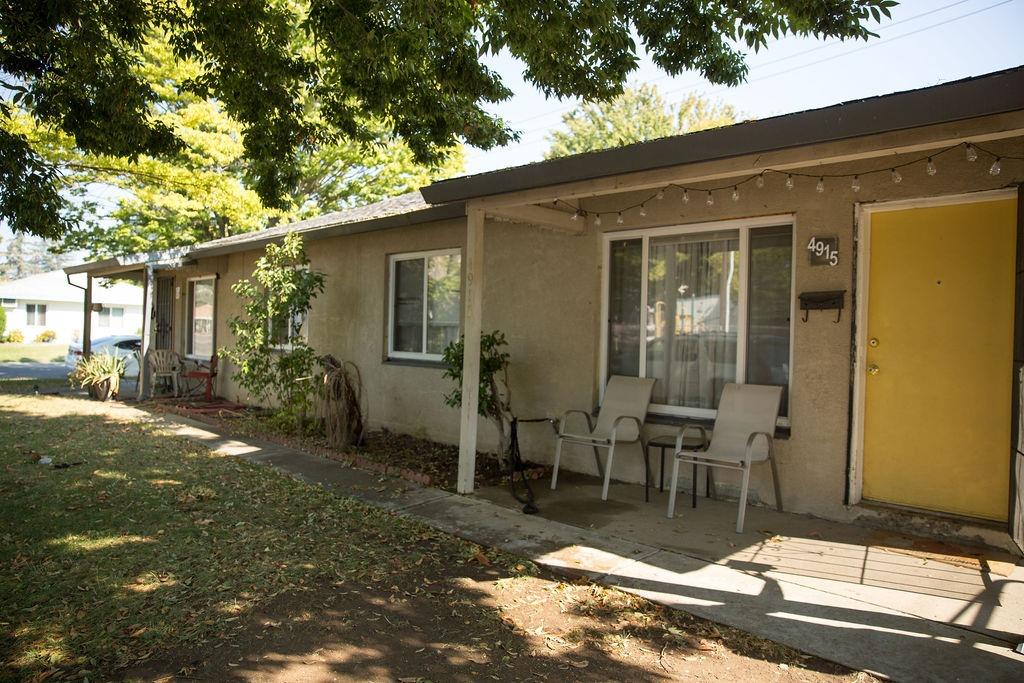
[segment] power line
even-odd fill
[[[899,25],[964,4],[974,0],[958,0],[949,4],[936,8],[890,23],[878,28],[879,31],[884,31]],[[842,40],[834,40],[826,43],[763,63],[751,68],[752,71],[841,44]],[[519,121],[518,125],[549,116],[570,111],[578,105],[573,104],[532,115]],[[704,81],[695,81],[695,82],[673,89],[670,93],[702,85]],[[646,82],[655,83],[671,77],[668,73]],[[546,127],[528,130],[523,132],[524,135],[540,130],[546,130]]]
[[[892,37],[808,63],[799,65],[747,81],[744,85],[756,83],[804,69],[880,46],[889,44],[898,40],[927,31],[1015,2],[1015,0],[1001,0],[1003,1],[985,7]],[[542,138],[526,142],[522,142],[517,145],[520,149],[546,143],[547,139]],[[727,86],[705,93],[706,97],[730,90]],[[533,129],[523,136],[533,132],[548,131],[549,127]],[[671,94],[687,88],[685,86],[665,93]],[[814,47],[811,51],[819,49]]]

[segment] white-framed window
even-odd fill
[[[602,314],[606,324],[602,333],[602,387],[610,375],[643,376],[657,379],[652,399],[651,412],[713,419],[724,384],[733,382],[775,385],[785,387],[781,423],[786,424],[792,360],[793,278],[794,253],[792,216],[769,217],[605,233]]]
[[[124,325],[124,307],[103,307],[98,314],[98,326],[105,328],[122,328]]]
[[[459,249],[441,250],[392,255],[389,260],[390,285],[389,294],[388,358],[441,360],[446,346],[460,337],[461,289],[461,254]]]
[[[8,309],[16,308],[17,300],[13,298],[0,298],[0,307]]]
[[[216,279],[213,275],[188,280],[187,295],[187,314],[188,320],[186,346],[186,355],[191,358],[205,360],[211,359],[214,352],[215,312],[215,287]]]
[[[26,326],[33,326],[42,327],[46,325],[46,314],[47,306],[44,304],[26,304]]]
[[[305,335],[304,327],[305,317],[298,313],[292,316],[281,316],[267,320],[269,345],[272,349],[284,351],[292,350],[294,340]]]

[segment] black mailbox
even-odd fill
[[[799,294],[800,308],[804,313],[802,318],[803,322],[807,322],[810,310],[837,310],[835,322],[838,323],[841,318],[841,313],[844,306],[846,290],[835,290],[833,291],[805,292]]]

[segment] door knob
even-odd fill
[[[870,375],[876,375],[878,374],[880,369],[877,365],[873,364],[872,364],[868,366],[867,371]]]

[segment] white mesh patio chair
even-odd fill
[[[780,488],[774,454],[773,436],[782,398],[782,387],[728,384],[723,389],[709,445],[704,427],[690,425],[682,429],[677,437],[667,514],[671,519],[674,515],[680,464],[704,465],[713,468],[740,470],[742,475],[736,531],[742,533],[748,494],[750,470],[753,463],[767,460],[771,468],[776,508],[782,512]],[[699,430],[707,447],[705,451],[683,449],[683,438],[689,428]]]
[[[155,388],[159,379],[170,379],[175,398],[179,395],[179,376],[181,369],[181,361],[179,355],[172,350],[160,349],[150,349],[147,354],[151,380],[151,396],[155,394]]]
[[[596,425],[592,423],[589,412],[580,410],[567,410],[560,423],[550,489],[556,489],[561,452],[564,442],[593,447],[600,476],[602,470],[598,452],[600,448],[607,449],[607,456],[603,474],[602,500],[607,500],[614,453],[617,446],[621,445],[639,443],[645,456],[646,450],[642,435],[642,430],[656,379],[612,376],[607,384]],[[586,430],[569,430],[568,417],[575,413],[584,415],[587,425]]]

